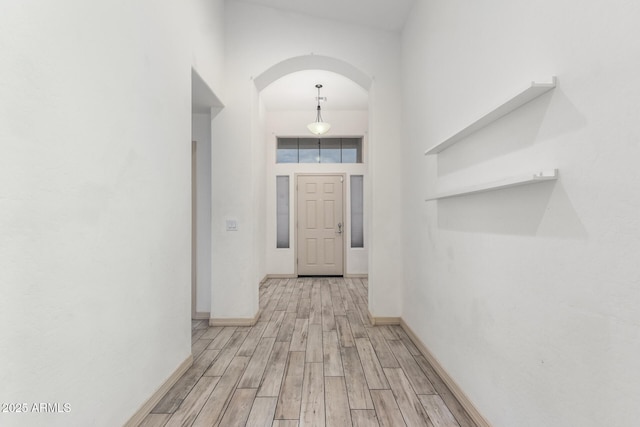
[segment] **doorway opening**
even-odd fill
[[[192,102],[191,107],[191,206],[192,212],[191,237],[191,318],[199,320],[209,320],[211,309],[211,274],[212,240],[211,221],[212,199],[212,181],[211,177],[212,165],[212,120],[224,107],[205,80],[192,68],[191,79],[192,89],[191,98]]]

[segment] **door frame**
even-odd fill
[[[343,227],[342,262],[342,277],[346,277],[346,268],[347,240],[345,237],[347,234],[346,198],[347,192],[346,185],[347,179],[347,173],[341,172],[334,173],[329,172],[325,173],[294,173],[294,239],[293,237],[295,247],[294,254],[294,275],[298,277],[298,212],[298,176],[340,176],[342,180],[342,209]]]

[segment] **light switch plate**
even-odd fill
[[[238,231],[238,225],[236,220],[226,220],[226,231]]]

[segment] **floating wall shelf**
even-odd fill
[[[440,192],[433,196],[426,198],[427,201],[442,199],[490,191],[524,185],[539,183],[557,179],[559,174],[558,169],[550,169],[548,170],[543,170],[537,173],[523,175],[506,178],[488,183],[478,184],[450,191]]]
[[[556,87],[556,79],[555,75],[550,83],[544,83],[532,82],[530,86],[498,106],[474,122],[450,137],[425,151],[425,155],[436,154],[444,150],[494,121],[498,119]]]

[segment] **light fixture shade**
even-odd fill
[[[307,125],[308,130],[312,133],[316,135],[322,135],[328,132],[331,126],[329,123],[323,122],[314,122]]]
[[[328,132],[331,126],[330,124],[323,121],[321,113],[320,98],[321,100],[320,94],[320,90],[323,86],[320,84],[316,84],[315,86],[318,92],[317,100],[318,102],[316,110],[316,121],[307,125],[308,130],[313,134],[318,135],[322,135]]]

